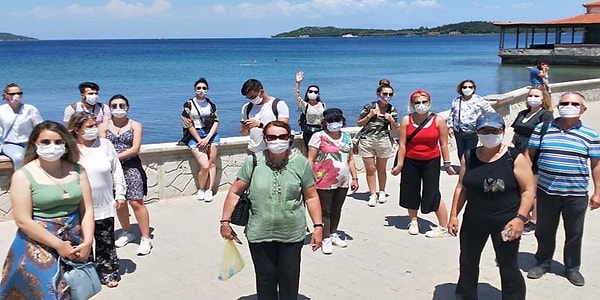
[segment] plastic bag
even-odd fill
[[[225,245],[220,267],[219,275],[218,276],[218,280],[227,280],[237,273],[241,271],[244,267],[244,261],[239,252],[233,240],[225,239]]]

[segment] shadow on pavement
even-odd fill
[[[409,226],[410,218],[407,214],[406,216],[385,216],[385,220],[388,224],[383,226],[390,227],[392,226],[398,229],[405,230],[407,231]],[[438,226],[430,221],[424,219],[418,218],[419,233],[423,234],[428,231],[433,227]]]
[[[435,286],[433,297],[432,300],[443,300],[456,299],[455,295],[456,283],[445,283]],[[478,299],[502,299],[501,291],[487,283],[478,283]]]

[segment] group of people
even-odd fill
[[[70,267],[66,263],[56,264],[59,258],[75,261],[93,261],[101,283],[109,287],[116,287],[120,280],[118,259],[116,248],[124,246],[135,239],[129,219],[129,205],[133,209],[141,235],[137,255],[148,255],[152,248],[149,225],[149,215],[143,199],[147,191],[147,179],[138,155],[142,143],[143,125],[127,116],[130,106],[128,99],[122,95],[114,95],[106,105],[98,102],[99,85],[92,82],[84,82],[79,85],[81,99],[65,108],[63,124],[53,121],[43,120],[35,107],[22,102],[23,92],[18,84],[10,83],[3,89],[3,99],[8,102],[0,106],[1,120],[0,124],[3,131],[2,153],[11,158],[15,170],[10,183],[10,196],[14,219],[18,229],[4,264],[0,286],[0,299],[59,299],[68,298],[69,292],[61,275]],[[115,239],[115,214],[123,230],[121,235]],[[54,278],[58,278],[57,285],[54,285]]]
[[[585,96],[575,92],[564,93],[557,106],[559,117],[555,119],[548,89],[542,85],[532,86],[528,92],[525,110],[519,113],[512,125],[514,132],[511,148],[502,144],[506,127],[504,120],[477,92],[474,80],[460,81],[447,120],[432,112],[432,96],[425,90],[414,91],[407,99],[412,112],[400,118],[392,102],[394,91],[389,80],[382,79],[375,91],[376,99],[365,104],[356,122],[361,129],[354,138],[342,130],[347,121],[340,108],[326,108],[317,85],[309,85],[302,99],[299,92],[305,73],[297,72],[293,98],[302,114],[299,124],[303,131],[306,155],[291,149],[294,137],[289,124],[289,109],[285,101],[268,94],[260,81],[251,78],[242,84],[241,93],[248,101],[241,108],[240,133],[248,138],[248,154],[225,198],[220,223],[220,235],[229,240],[237,237],[230,220],[242,193],[249,191],[250,215],[245,231],[255,271],[258,299],[294,299],[298,294],[301,251],[307,232],[306,211],[314,224],[310,240],[312,250],[332,254],[335,247],[347,247],[347,242],[338,231],[342,209],[348,190],[355,191],[359,188],[353,153],[357,153],[363,160],[369,194],[367,204],[371,207],[387,202],[386,186],[388,158],[398,159],[390,174],[401,175],[399,205],[409,210],[408,234],[419,235],[418,211],[424,214],[435,212],[439,224],[424,233],[428,237],[460,236],[460,272],[456,293],[458,299],[476,299],[480,255],[488,238],[492,239],[501,276],[503,299],[525,299],[525,283],[517,265],[518,248],[521,234],[534,231],[538,240],[537,263],[526,276],[533,279],[542,277],[549,269],[555,247],[557,226],[562,213],[566,231],[565,262],[566,276],[573,285],[585,285],[580,271],[583,222],[586,207],[600,208],[600,138],[597,132],[581,123],[578,116],[585,111]],[[51,121],[43,121],[35,107],[21,103],[22,91],[17,84],[8,84],[2,95],[8,103],[1,106],[4,153],[13,159],[16,171],[11,182],[11,200],[18,232],[5,264],[0,296],[28,294],[32,283],[22,276],[23,268],[39,277],[37,288],[55,297],[60,292],[44,287],[53,273],[43,266],[56,262],[58,256],[74,260],[94,259],[102,282],[108,286],[117,286],[119,279],[116,247],[122,247],[135,239],[129,223],[128,203],[133,209],[141,231],[139,254],[149,254],[151,247],[148,212],[143,202],[147,187],[145,175],[138,155],[142,140],[142,124],[128,118],[129,100],[123,95],[114,95],[107,105],[98,102],[98,84],[85,82],[80,85],[81,100],[66,107],[64,120],[67,126]],[[219,142],[217,107],[207,96],[209,88],[206,78],[199,78],[193,85],[195,96],[184,102],[181,117],[184,136],[181,143],[189,148],[199,167],[197,199],[212,202]],[[459,174],[449,213],[441,197],[439,186],[440,166],[449,175]],[[455,139],[460,163],[459,171],[450,164],[448,137]],[[588,157],[591,163],[595,192],[588,201]],[[115,241],[114,230],[115,213],[124,230]],[[25,249],[32,246],[47,255],[29,255]],[[21,156],[14,154],[13,146],[22,147]],[[464,207],[463,220],[459,227],[458,216]],[[394,133],[398,133],[397,148],[394,152]]]

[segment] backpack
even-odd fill
[[[277,120],[278,118],[278,112],[277,105],[280,100],[282,99],[276,98],[272,101],[272,110]],[[253,106],[253,102],[249,102],[247,108],[246,106],[245,114],[245,118],[247,119],[249,118],[249,114]]]

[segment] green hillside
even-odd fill
[[[35,38],[28,37],[24,36],[16,35],[10,33],[0,32],[0,41],[27,41],[38,40]]]
[[[491,22],[481,21],[471,21],[469,22],[464,22],[444,25],[431,28],[425,27],[395,30],[391,29],[368,29],[346,28],[339,28],[331,26],[325,27],[303,27],[292,31],[276,34],[271,37],[275,38],[304,37],[340,37],[346,35],[359,36],[395,36],[418,35],[462,34],[492,34],[499,33],[500,29]]]

